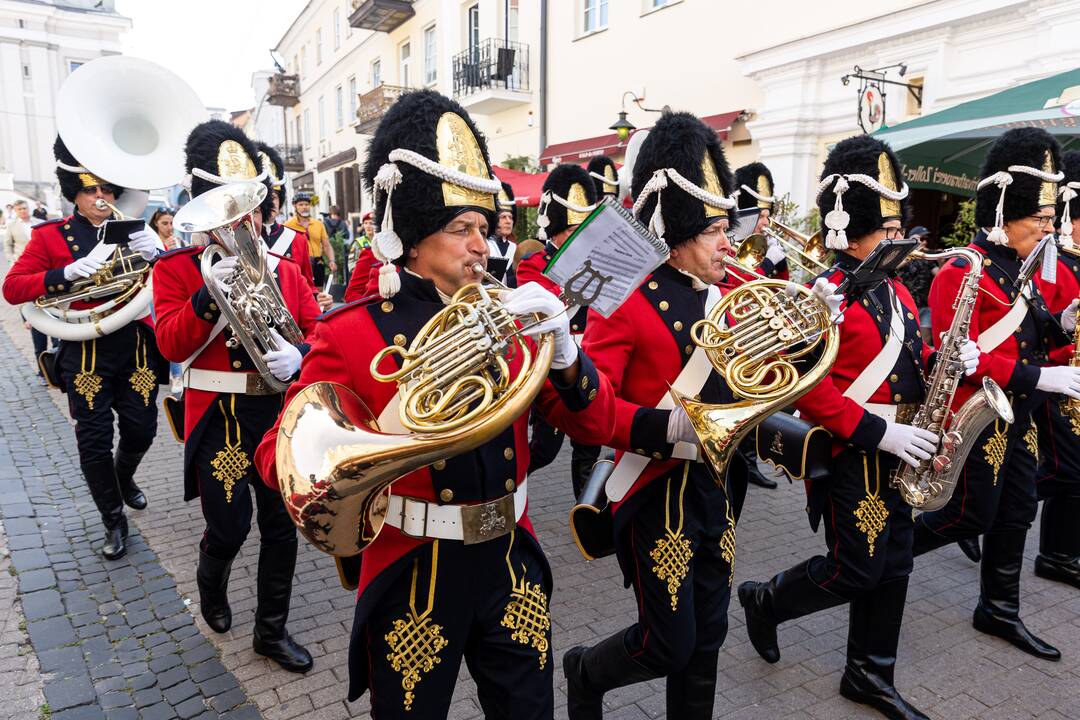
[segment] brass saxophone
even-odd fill
[[[923,511],[931,511],[943,507],[953,494],[958,476],[977,438],[986,426],[998,416],[1007,423],[1013,423],[1013,413],[1007,397],[998,385],[988,377],[983,379],[982,388],[973,395],[953,414],[950,410],[955,393],[964,375],[963,366],[959,359],[960,345],[968,336],[982,272],[982,258],[977,251],[967,248],[956,248],[931,254],[917,249],[911,253],[910,259],[940,260],[961,257],[968,262],[969,267],[953,306],[956,311],[949,329],[938,345],[936,365],[928,384],[926,399],[910,423],[939,435],[939,448],[934,457],[914,467],[904,463],[894,475],[891,484],[900,491],[902,499],[908,504]]]
[[[1080,434],[1080,401],[1066,396],[1060,401],[1059,408],[1061,413],[1071,424],[1074,433]],[[1080,323],[1074,330],[1074,352],[1068,364],[1073,367],[1080,366]],[[1080,258],[1080,249],[1073,247],[1066,247],[1059,244],[1059,251]]]

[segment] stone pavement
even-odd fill
[[[114,564],[100,560],[101,527],[78,470],[73,433],[60,394],[35,385],[29,363],[29,336],[10,307],[0,309],[0,392],[9,421],[0,427],[0,515],[18,584],[18,603],[5,559],[0,561],[0,717],[24,718],[319,718],[367,717],[367,697],[351,705],[344,700],[347,646],[354,598],[340,587],[331,560],[302,542],[289,626],[294,636],[314,653],[315,669],[304,677],[285,672],[251,652],[258,531],[256,527],[235,564],[230,589],[235,625],[225,636],[212,633],[199,618],[194,576],[196,548],[202,525],[198,504],[182,502],[181,449],[161,421],[158,438],[137,476],[151,503],[145,512],[129,512],[133,530],[128,557]],[[1030,565],[1038,535],[1032,532],[1024,578],[1024,618],[1032,629],[1061,648],[1066,658],[1060,663],[1040,662],[970,628],[970,615],[978,590],[977,570],[953,546],[915,561],[896,683],[914,703],[934,718],[1080,718],[1080,592],[1033,577]],[[773,667],[759,660],[747,640],[738,603],[730,611],[730,632],[720,658],[715,716],[737,718],[831,719],[878,717],[837,695],[846,641],[846,611],[837,608],[784,626],[780,633],[783,659]],[[530,482],[532,518],[552,564],[556,585],[552,609],[555,655],[578,643],[591,643],[625,626],[635,612],[631,593],[623,588],[613,558],[585,564],[570,539],[565,520],[570,503],[567,452]],[[822,549],[823,541],[807,528],[801,487],[783,486],[774,492],[751,487],[738,535],[739,546],[735,582],[764,578]],[[608,717],[624,720],[664,716],[664,683],[656,681],[610,693]],[[460,720],[482,717],[464,668],[450,716]],[[565,683],[556,671],[556,717],[565,717]],[[26,614],[25,634],[19,621],[20,606]]]

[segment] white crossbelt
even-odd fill
[[[1020,295],[1013,304],[1008,313],[984,331],[980,332],[977,342],[980,352],[989,353],[995,349],[1020,326],[1028,310],[1028,300],[1030,296],[1029,286],[1025,285]]]
[[[845,391],[843,395],[876,415],[881,415],[868,407],[868,401],[882,384],[894,367],[903,346],[904,328],[902,311],[891,286],[888,286],[891,317],[888,336],[881,351],[863,370]],[[883,405],[873,404],[878,407],[893,407],[893,420],[895,417],[895,407]]]
[[[463,509],[476,506],[454,505],[438,505],[437,503],[390,494],[385,523],[400,530],[409,536],[451,540],[465,540]],[[527,478],[525,478],[513,493],[514,519],[515,523],[520,520],[524,512],[527,499]]]
[[[864,410],[885,420],[891,423],[895,422],[897,413],[898,406],[890,404],[872,403],[867,402],[862,404]]]

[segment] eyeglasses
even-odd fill
[[[885,232],[885,240],[891,241],[904,238],[904,230],[900,227],[887,227],[885,228],[879,228]]]
[[[1052,228],[1056,219],[1056,215],[1049,216],[1039,215],[1032,215],[1028,218],[1038,221],[1039,229],[1042,231]]]

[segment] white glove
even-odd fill
[[[316,301],[320,308],[320,310],[324,312],[332,306],[333,302],[333,298],[330,294],[319,291],[316,295]]]
[[[959,355],[959,359],[964,368],[964,374],[968,376],[972,375],[976,370],[978,366],[981,352],[976,342],[968,338],[960,342]]]
[[[525,318],[523,334],[533,337],[550,331],[554,337],[554,356],[551,365],[552,369],[559,370],[571,367],[577,359],[578,348],[570,333],[568,314],[562,302],[554,295],[536,282],[529,282],[507,293],[502,303],[509,314],[521,316],[537,313],[546,319],[534,324],[531,318]]]
[[[837,285],[828,281],[824,278],[818,278],[815,282],[811,289],[814,295],[824,302],[828,308],[830,313],[830,322],[837,325],[843,322],[844,316],[841,312],[840,308],[844,301],[844,296],[837,293]]]
[[[673,444],[680,441],[695,444],[699,444],[699,439],[693,427],[685,410],[681,405],[671,410],[668,421],[666,438],[668,442]]]
[[[64,267],[63,271],[65,280],[72,281],[77,279],[89,277],[99,270],[103,265],[102,261],[92,257],[87,256],[76,260],[70,264]]]
[[[148,226],[144,225],[142,229],[128,235],[128,247],[132,250],[139,253],[147,263],[155,258],[159,251],[158,245],[159,241],[157,234],[152,231]]]
[[[785,251],[776,238],[769,236],[767,240],[767,247],[765,255],[766,258],[775,265],[786,258]]]
[[[230,256],[221,259],[212,266],[211,272],[213,280],[217,286],[223,293],[228,293],[231,289],[227,282],[231,277],[239,259],[235,256]]]
[[[1080,299],[1074,299],[1061,315],[1061,324],[1063,329],[1066,333],[1070,333],[1074,332],[1076,326],[1078,306],[1080,306]]]
[[[300,350],[285,340],[274,328],[270,329],[272,343],[278,348],[263,355],[262,359],[267,365],[274,377],[283,382],[288,381],[300,368],[302,357]]]
[[[1075,399],[1080,399],[1080,367],[1064,366],[1050,366],[1040,368],[1040,374],[1036,386],[1038,390],[1054,393],[1060,393]]]
[[[939,440],[938,436],[930,431],[909,425],[886,421],[887,425],[885,433],[878,445],[878,449],[891,453],[913,467],[917,467],[920,461],[929,460],[937,449]]]

